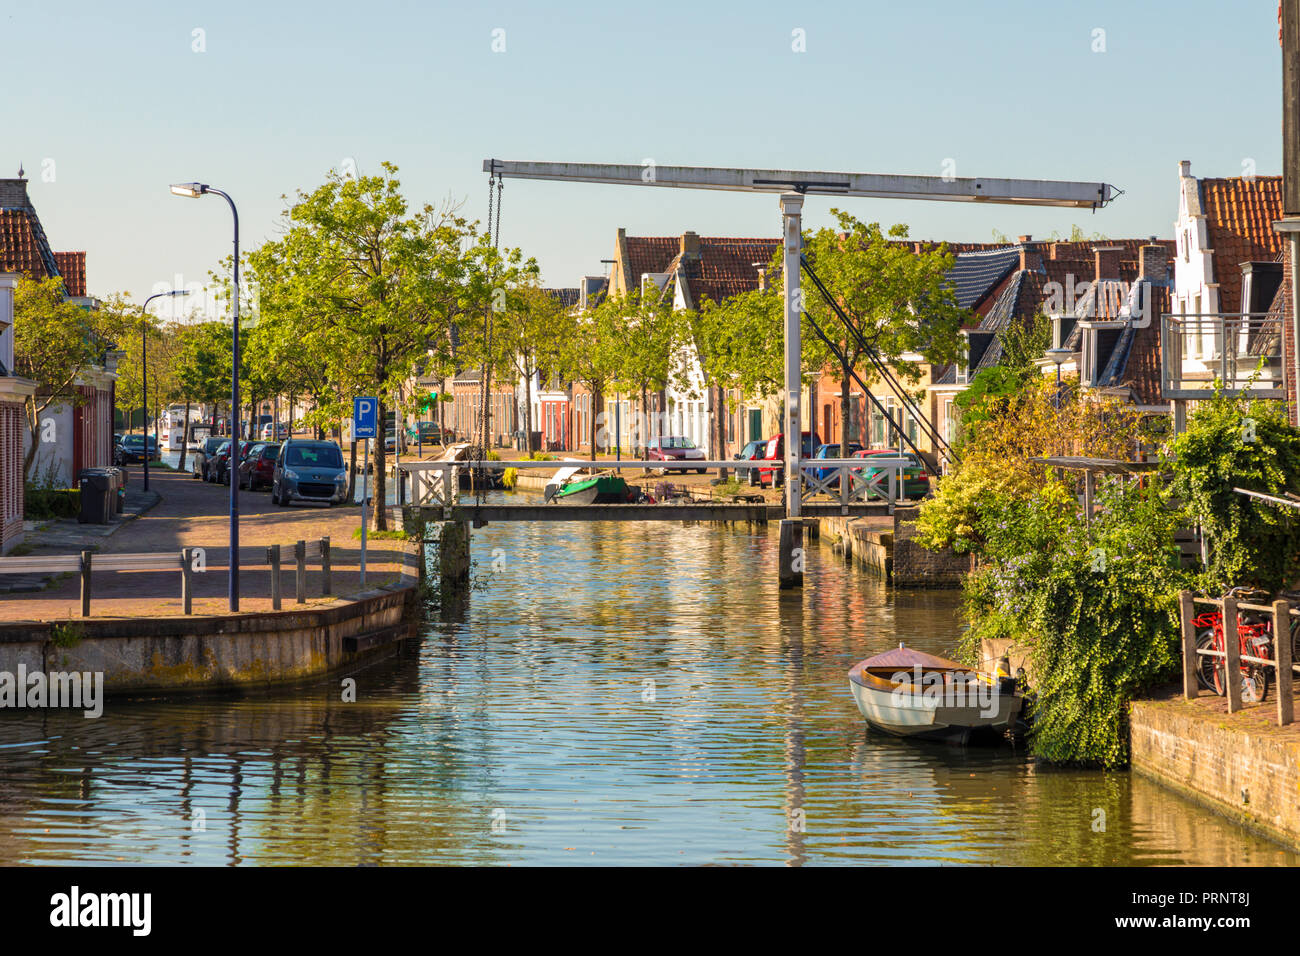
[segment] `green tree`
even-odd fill
[[[904,381],[916,383],[920,375],[919,364],[911,355],[933,365],[955,361],[961,351],[961,328],[970,313],[957,305],[948,273],[955,260],[944,245],[914,253],[910,245],[897,241],[908,237],[907,226],[895,225],[886,234],[878,223],[863,223],[844,211],[832,209],[840,228],[822,228],[805,239],[805,256],[845,315],[861,333],[862,339],[847,333],[840,320],[813,288],[804,289],[804,307],[840,348],[843,358],[837,364],[841,382],[841,422],[851,422],[852,371],[857,370],[868,385],[876,378],[873,368],[863,368],[867,345]]]
[[[301,192],[285,214],[285,234],[267,242],[248,256],[252,274],[260,290],[262,314],[291,311],[299,321],[315,326],[335,350],[333,370],[345,363],[360,388],[374,393],[379,400],[378,421],[384,421],[416,364],[430,349],[444,348],[453,324],[463,319],[467,328],[485,311],[495,289],[511,285],[519,253],[500,254],[477,236],[475,227],[452,208],[426,205],[413,210],[402,192],[395,165],[384,163],[382,174],[348,178],[332,172],[323,184],[310,192]],[[375,441],[375,499],[383,502],[386,492],[386,455],[383,440]],[[374,529],[387,531],[387,508],[374,509]]]
[[[24,477],[28,480],[40,441],[40,416],[52,405],[81,403],[73,391],[76,380],[92,367],[103,363],[105,355],[121,332],[121,317],[113,311],[98,312],[84,309],[66,299],[61,279],[55,277],[39,280],[24,277],[19,280],[14,299],[14,328],[15,374],[37,382],[37,392],[25,402],[25,414],[30,440],[24,460]]]
[[[607,298],[599,305],[619,319],[608,324],[612,330],[621,321],[621,342],[616,351],[618,362],[611,384],[615,389],[639,396],[640,420],[633,423],[632,442],[639,449],[643,449],[654,430],[649,421],[650,393],[664,390],[674,369],[674,356],[680,356],[680,336],[687,313],[674,313],[672,289],[666,286],[663,290],[648,282],[622,296]]]
[[[512,291],[507,297],[508,309],[496,317],[496,338],[502,358],[502,374],[520,377],[524,383],[524,411],[526,448],[530,454],[538,449],[533,448],[532,391],[533,378],[539,374],[553,375],[559,363],[560,340],[566,329],[565,306],[555,294],[532,282]]]
[[[607,298],[586,312],[566,315],[557,357],[567,379],[584,385],[592,397],[592,410],[589,439],[591,459],[595,461],[597,452],[598,420],[604,421],[599,411],[605,392],[618,375],[621,364],[624,332],[623,311],[619,300]]]

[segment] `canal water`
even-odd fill
[[[803,594],[781,597],[776,587],[777,534],[735,526],[610,523],[595,525],[493,525],[473,532],[476,586],[463,622],[431,623],[407,654],[354,672],[356,701],[344,702],[341,677],[249,696],[113,698],[97,721],[62,712],[0,714],[0,863],[399,864],[1295,864],[1296,856],[1131,773],[1038,771],[1012,747],[966,749],[896,740],[867,732],[854,706],[844,674],[855,661],[903,641],[930,652],[950,654],[960,634],[955,593],[889,590],[869,574],[844,565],[826,545],[811,545]]]

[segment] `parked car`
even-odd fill
[[[430,421],[418,421],[415,425],[407,429],[407,436],[408,444],[425,445],[441,445],[443,437],[438,423]]]
[[[125,434],[114,449],[113,458],[114,464],[123,465],[135,462],[154,461],[160,460],[160,454],[156,440],[152,435]]]
[[[682,436],[661,436],[648,440],[646,448],[646,460],[655,461],[676,461],[705,460],[705,453],[696,446],[692,439]],[[661,472],[677,471],[684,472],[686,469],[671,469],[663,468]],[[698,472],[702,474],[706,473],[706,468],[698,468]]]
[[[760,459],[770,463],[767,467],[758,468],[758,486],[765,487],[770,483],[774,488],[784,483],[784,437],[783,433],[770,438]],[[822,444],[819,436],[814,432],[804,431],[801,435],[801,459],[811,459],[816,448]]]
[[[871,449],[857,452],[850,457],[864,459],[868,461],[872,458],[900,458],[908,460],[910,464],[903,469],[903,478],[900,498],[923,498],[929,495],[931,490],[929,471],[929,467],[913,453],[889,449]],[[861,479],[870,481],[884,470],[880,467],[872,468],[868,465],[853,470],[855,482]],[[874,490],[868,489],[866,493],[868,497],[879,497]]]
[[[271,496],[274,503],[284,507],[295,501],[314,501],[332,505],[344,502],[347,485],[347,476],[341,449],[332,441],[290,439],[282,444],[273,471]]]
[[[813,456],[814,460],[819,459],[832,459],[846,457],[852,457],[863,448],[859,443],[849,442],[847,455],[841,455],[840,450],[841,445],[837,443],[820,445]],[[833,468],[828,467],[813,469],[807,473],[813,475],[820,481],[826,481],[834,472]]]
[[[251,440],[244,440],[237,444],[238,451],[232,464],[229,449],[224,458],[218,456],[218,479],[221,484],[229,485],[233,474],[236,474],[251,451],[259,443]]]
[[[390,458],[396,453],[405,453],[407,448],[406,441],[406,437],[404,432],[395,432],[390,430],[385,433],[385,447],[386,455]]]
[[[741,451],[735,454],[733,460],[740,461],[750,461],[760,459],[763,455],[767,443],[767,439],[758,439],[748,442]],[[747,481],[751,484],[757,484],[758,477],[756,468],[739,466],[735,470],[737,480]]]
[[[220,482],[222,472],[229,457],[231,443],[230,439],[223,439],[210,458],[205,461],[204,479],[211,484]]]
[[[277,426],[270,422],[261,426],[258,433],[261,439],[270,441],[281,440],[290,437],[290,425],[286,422],[280,422]]]
[[[260,443],[253,446],[239,467],[239,476],[240,488],[246,488],[251,491],[257,491],[263,488],[269,488],[272,484],[275,463],[281,445],[275,443]]]
[[[215,435],[211,435],[202,441],[193,454],[193,476],[209,482],[209,470],[212,460],[223,445],[228,443],[228,440]]]

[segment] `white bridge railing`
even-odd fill
[[[606,472],[626,469],[668,473],[727,469],[742,475],[758,470],[767,481],[776,478],[784,482],[785,463],[766,460],[618,460],[559,459],[555,460],[492,461],[402,461],[397,466],[403,480],[410,482],[410,494],[407,499],[411,505],[429,507],[452,507],[458,502],[461,473],[470,470],[502,471],[506,469],[555,471],[567,468],[579,468],[586,472]],[[892,505],[903,496],[902,470],[916,466],[911,459],[882,457],[801,460],[800,503],[828,500],[846,506],[875,500]]]

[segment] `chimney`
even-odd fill
[[[1069,244],[1065,242],[1053,242],[1050,246],[1050,259],[1055,260],[1070,258],[1066,254]]]
[[[680,238],[679,252],[684,257],[698,258],[700,255],[700,247],[699,236],[693,231],[686,231]]]
[[[1120,258],[1122,251],[1122,247],[1111,247],[1099,246],[1094,248],[1095,280],[1118,280],[1120,276]]]
[[[1139,279],[1151,282],[1165,282],[1168,277],[1168,255],[1164,246],[1151,243],[1139,247]]]
[[[1029,236],[1021,237],[1019,270],[1024,271],[1044,272],[1044,268],[1042,254],[1036,247],[1029,245]]]
[[[1186,178],[1191,176],[1191,165],[1190,161],[1184,160],[1179,162],[1179,173],[1180,177]]]
[[[763,263],[754,263],[757,273],[758,290],[763,291],[768,288],[767,266]]]
[[[1028,234],[1017,236],[1017,242],[1020,244],[1026,244],[1032,241],[1032,236]]]

